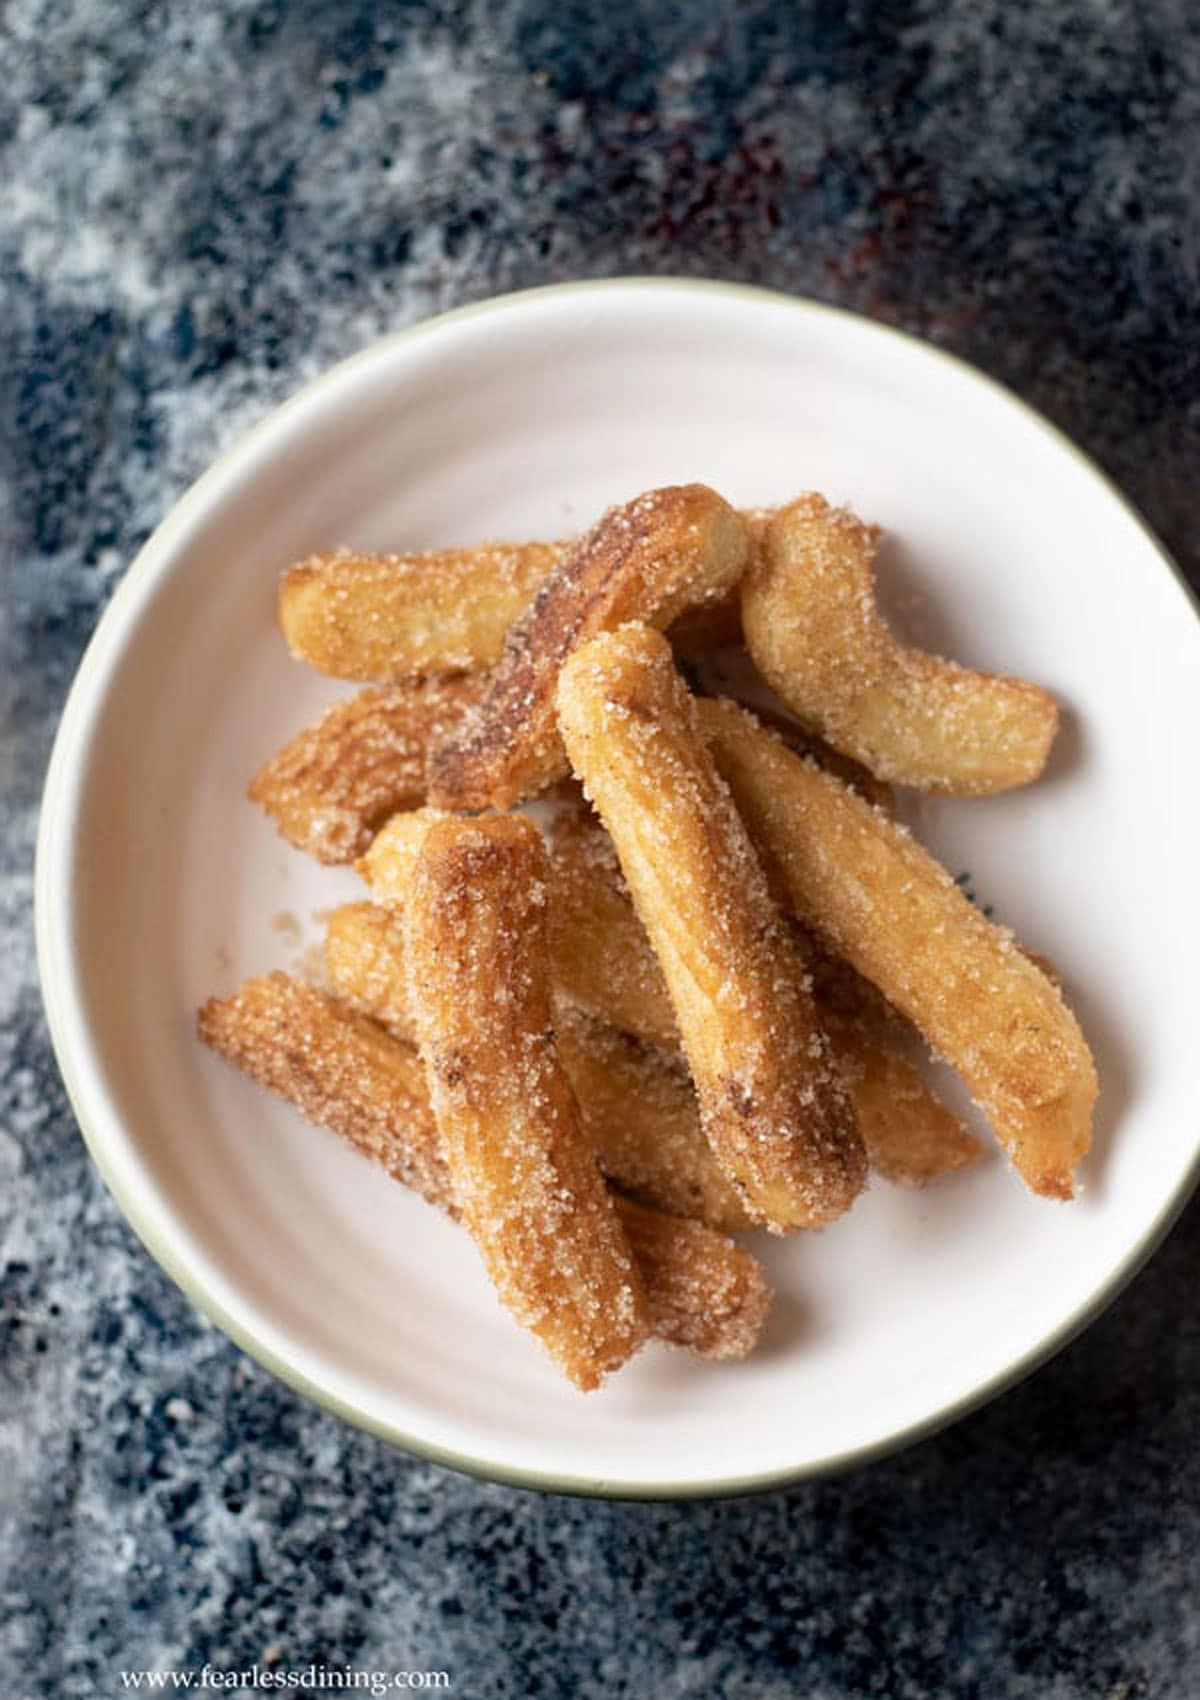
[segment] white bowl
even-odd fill
[[[1006,1386],[1066,1341],[1134,1272],[1182,1205],[1197,1174],[1197,797],[1193,741],[1200,722],[1200,645],[1192,604],[1162,551],[1117,493],[1069,443],[1006,392],[944,354],[854,316],[745,288],[639,280],[534,291],[455,313],[379,343],[308,387],[220,460],[172,511],[125,577],[87,653],[64,714],[47,781],[37,872],[38,952],[53,1038],[78,1118],[109,1187],[152,1253],[234,1339],[299,1390],[401,1446],[492,1477],[565,1490],[649,1497],[751,1490],[859,1461],[931,1430]],[[1066,1207],[1033,1199],[999,1159],[921,1194],[878,1183],[834,1229],[762,1246],[779,1294],[762,1346],[746,1363],[714,1366],[655,1345],[597,1395],[577,1395],[498,1306],[467,1237],[352,1152],[205,1053],[193,1035],[194,1008],[249,973],[290,965],[357,881],[294,854],[243,796],[247,777],[266,755],[341,690],[291,663],[273,620],[278,569],[316,548],[415,548],[498,537],[558,536],[646,486],[702,479],[741,504],[767,504],[812,487],[884,524],[893,538],[887,575],[909,623],[965,661],[1025,674],[1052,687],[1070,711],[1048,779],[1028,793],[921,808],[927,839],[1025,938],[1060,964],[1097,1055],[1103,1094],[1081,1200]]]

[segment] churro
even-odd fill
[[[798,758],[743,710],[725,701],[698,704],[699,722],[757,846],[782,883],[799,918],[836,954],[846,959],[925,1035],[933,1050],[960,1073],[1023,1179],[1033,1191],[1048,1197],[1072,1198],[1074,1168],[1090,1144],[1092,1107],[1098,1090],[1093,1062],[1082,1033],[1057,988],[1017,944],[1010,932],[992,922],[962,893],[948,872],[901,827],[812,763]]]
[[[563,810],[550,825],[551,878],[548,917],[552,981],[560,1029],[569,1008],[587,1014],[595,1027],[620,1029],[656,1051],[678,1051],[679,1033],[664,974],[632,902],[610,837],[597,820],[579,810]],[[813,992],[820,1021],[852,1102],[871,1167],[893,1182],[920,1186],[979,1160],[982,1147],[960,1118],[943,1105],[908,1055],[908,1028],[861,977],[818,952],[797,931],[792,940],[813,971]],[[359,866],[381,901],[402,909],[422,839],[441,812],[427,809],[397,816],[380,832]],[[690,1194],[702,1178],[705,1219],[726,1227],[738,1225],[731,1215],[707,1213],[727,1206],[682,1146],[675,1145],[671,1162],[685,1164],[680,1179]],[[366,941],[348,940],[350,964],[334,963],[341,929],[358,930],[348,911],[339,911],[330,925],[329,946],[333,976],[358,975],[356,1003],[370,995],[360,969],[351,963]],[[665,1208],[679,1208],[665,1171],[645,1195]],[[597,1145],[605,1171],[620,1179],[617,1150],[605,1154],[602,1128]],[[634,1137],[649,1153],[663,1136],[661,1128],[649,1127]],[[567,1042],[562,1051],[570,1074],[572,1057]],[[615,1112],[611,1129],[614,1138],[623,1118]]]
[[[680,1060],[559,1004],[555,1010],[556,1049],[575,1096],[582,1124],[607,1178],[642,1201],[674,1214],[694,1218],[726,1231],[749,1227],[749,1218],[714,1159],[701,1130],[692,1085]],[[397,914],[377,904],[362,902],[342,906],[330,917],[326,937],[326,961],[333,988],[355,1008],[379,1021],[398,1037],[411,1042],[413,1027],[408,1005],[403,922]]]
[[[428,1097],[423,1066],[415,1050],[335,997],[278,972],[244,983],[230,999],[210,999],[199,1012],[198,1029],[204,1042],[256,1081],[294,1105],[305,1117],[337,1133],[389,1174],[456,1219],[460,1213]],[[640,1274],[649,1324],[657,1338],[716,1359],[740,1357],[752,1348],[769,1304],[769,1286],[755,1259],[724,1234],[613,1195],[614,1206],[624,1226]]]
[[[397,813],[381,827],[356,865],[358,871],[380,900],[403,912],[422,847],[429,831],[438,821],[453,818],[444,811],[427,807]]]
[[[626,1192],[659,1209],[729,1232],[751,1227],[752,1218],[716,1160],[701,1126],[694,1087],[681,1057],[650,1046],[630,1034],[559,1005],[555,1015],[560,1056],[578,1100],[581,1117],[606,1175]]]
[[[1049,692],[1024,680],[970,670],[953,662],[897,643],[875,604],[874,562],[878,532],[847,511],[833,508],[819,495],[807,495],[779,511],[770,522],[742,585],[742,617],[747,646],[764,677],[789,707],[834,745],[888,781],[957,794],[988,794],[1028,783],[1042,772],[1057,728],[1058,708]]]
[[[685,1220],[620,1198],[616,1207],[642,1280],[648,1319],[655,1335],[713,1360],[745,1358],[757,1341],[770,1304],[771,1292],[758,1260],[725,1235],[700,1222]]]
[[[389,683],[432,674],[485,670],[500,658],[510,625],[522,614],[563,552],[564,544],[535,542],[523,544],[493,543],[468,548],[377,555],[341,552],[316,555],[284,572],[279,586],[279,622],[292,654],[325,674],[364,682]]]
[[[860,762],[835,748],[817,733],[793,719],[740,696],[737,690],[704,690],[695,693],[701,696],[730,696],[739,701],[798,755],[810,758],[819,766],[835,775],[869,802],[891,814],[895,813],[896,803],[893,788]]]
[[[492,544],[405,553],[366,554],[342,550],[314,555],[283,572],[278,591],[278,620],[292,655],[325,675],[366,684],[396,683],[422,677],[484,671],[500,660],[510,628],[526,613],[542,583],[572,545],[568,541]],[[735,588],[719,600],[684,610],[669,632],[677,654],[692,656],[731,647],[741,641],[741,598]]]
[[[231,998],[208,1000],[198,1013],[200,1039],[262,1085],[293,1104],[307,1119],[338,1133],[399,1180],[442,1209],[455,1210],[453,1184],[430,1104],[423,1068],[415,1049],[396,1043],[377,1023],[351,1009],[345,1002],[279,971],[245,981]]]
[[[428,680],[360,692],[330,708],[261,767],[248,788],[249,798],[267,811],[286,840],[329,864],[351,861],[366,849],[379,825],[395,812],[424,802],[426,757],[431,742],[448,734],[480,693],[481,681],[463,680]]]
[[[581,809],[565,809],[556,816],[549,829],[551,868],[547,925],[555,1001],[580,1010],[659,1047],[678,1050],[680,1036],[664,976],[629,896],[613,842],[598,821]],[[403,912],[421,846],[433,823],[448,816],[442,811],[427,808],[396,814],[378,833],[357,866],[379,901]]]
[[[872,1170],[895,1184],[921,1187],[980,1161],[983,1145],[958,1116],[942,1103],[910,1055],[919,1047],[919,1034],[847,963],[831,956],[796,922],[797,941],[807,964],[820,1017],[853,1101]]]
[[[748,556],[747,528],[738,514],[705,485],[688,485],[652,491],[610,512],[559,561],[542,586],[530,610],[516,625],[480,704],[433,752],[430,764],[430,802],[449,809],[503,809],[537,794],[568,771],[555,720],[554,694],[560,668],[571,653],[593,636],[631,619],[666,626],[687,609],[718,601],[739,579]]]
[[[423,841],[405,911],[408,1000],[436,1119],[462,1213],[502,1301],[582,1390],[592,1389],[639,1348],[648,1333],[640,1281],[554,1047],[545,936],[546,856],[540,834],[524,816],[476,820],[450,819],[434,823]]]
[[[561,672],[557,696],[559,724],[574,769],[612,836],[636,908],[662,967],[699,1100],[702,1124],[714,1152],[755,1218],[777,1231],[828,1222],[848,1208],[865,1180],[866,1160],[850,1104],[747,835],[698,729],[692,698],[675,670],[668,641],[649,627],[630,625],[596,638],[573,654]]]

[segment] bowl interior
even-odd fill
[[[38,882],[44,970],[55,1035],[81,1118],[116,1194],[159,1255],[253,1349],[352,1416],[419,1447],[498,1473],[631,1491],[689,1491],[798,1473],[886,1443],[976,1397],[1071,1327],[1146,1243],[1183,1187],[1196,1153],[1194,1065],[1196,885],[1182,875],[1199,827],[1190,742],[1200,715],[1197,627],[1185,595],[1144,530],[1086,463],[1013,400],[934,352],[853,318],[759,294],[666,285],[554,291],[501,302],[380,345],[305,392],[216,467],[153,539],[98,635],[66,717],[49,789]],[[292,663],[273,622],[276,575],[287,561],[324,547],[410,548],[494,538],[560,535],[643,488],[695,478],[748,505],[818,488],[887,527],[887,596],[903,629],[968,661],[1044,681],[1067,705],[1067,722],[1047,780],[1027,794],[919,806],[922,834],[1025,939],[1059,963],[1098,1057],[1103,1096],[1082,1199],[1068,1208],[1034,1200],[994,1154],[977,1171],[919,1194],[876,1183],[845,1221],[824,1232],[761,1245],[779,1294],[762,1349],[744,1364],[714,1366],[653,1346],[599,1395],[576,1395],[499,1308],[465,1236],[351,1152],[205,1054],[193,1036],[194,1007],[251,972],[304,965],[326,911],[358,889],[353,874],[318,868],[286,847],[243,795],[257,763],[343,690]]]

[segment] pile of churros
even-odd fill
[[[608,512],[581,538],[385,556],[318,555],[283,574],[279,620],[294,656],[325,674],[363,683],[261,768],[248,791],[292,844],[327,863],[356,863],[370,894],[331,915],[322,984],[271,972],[199,1011],[203,1041],[466,1226],[501,1299],[580,1390],[594,1388],[653,1336],[712,1358],[744,1357],[758,1338],[771,1297],[760,1263],[731,1234],[759,1226],[779,1235],[828,1225],[850,1208],[871,1174],[921,1186],[978,1160],[980,1141],[935,1094],[918,1063],[923,1046],[959,1073],[1026,1187],[1048,1198],[1070,1199],[1098,1090],[1092,1057],[1051,969],[987,916],[895,817],[894,785],[973,797],[1035,781],[1056,735],[1057,703],[1036,684],[978,672],[898,644],[875,606],[876,529],[813,494],[771,511],[739,512],[705,485],[656,489]],[[707,656],[738,651],[773,695],[769,711],[703,689]]]

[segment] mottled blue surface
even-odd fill
[[[1193,513],[1200,439],[1200,39],[1189,0],[953,0],[920,4],[504,0],[435,4],[10,0],[0,11],[0,1084],[0,1696],[115,1696],[122,1666],[327,1662],[446,1670],[469,1697],[978,1697],[982,1700],[1184,1700],[1200,1692],[1197,1211],[1111,1312],[1033,1381],[940,1438],[856,1474],[754,1502],[666,1507],[578,1503],[481,1485],[399,1456],[302,1404],[208,1327],[132,1239],[89,1166],[56,1075],[38,1003],[31,938],[31,858],[40,781],[62,697],[101,607],[140,541],[213,454],[306,377],[385,330],[455,303],[542,281],[642,270],[752,279],[844,303],[919,332],[981,363],[1063,424],[1137,500],[1195,578],[1200,572]]]

